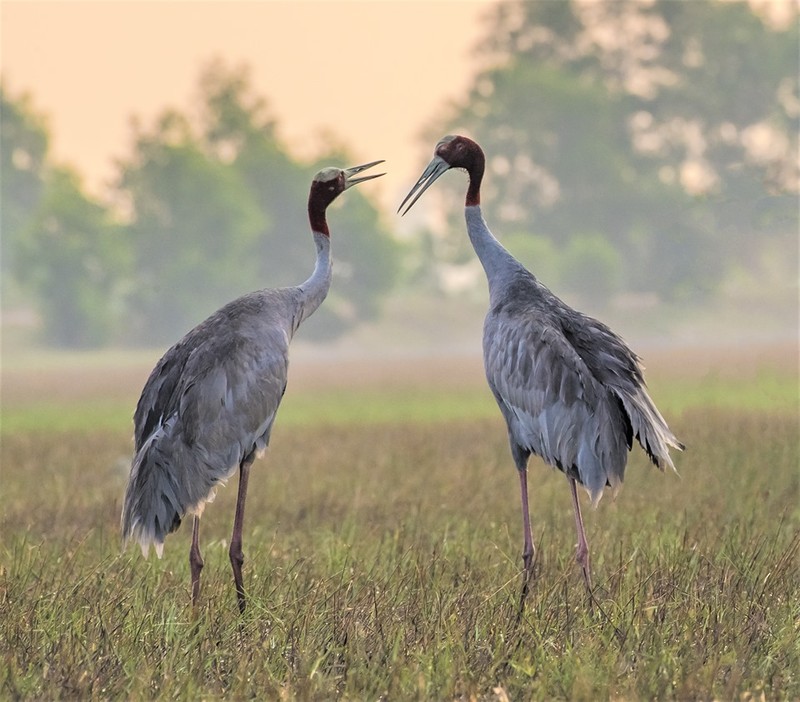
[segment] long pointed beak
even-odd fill
[[[353,177],[367,169],[384,162],[384,160],[379,160],[346,169],[344,169],[345,179],[345,190],[359,183],[379,177],[386,174],[382,173],[359,177]]]
[[[435,156],[426,168],[422,175],[406,196],[398,209],[398,213],[402,210],[407,201],[414,196],[411,201],[402,213],[402,215],[406,214],[428,187],[444,173],[452,167],[447,162],[439,156]]]

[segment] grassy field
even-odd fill
[[[574,554],[575,541],[567,481],[537,461],[530,463],[532,523],[539,550],[538,574],[522,617],[518,616],[521,538],[517,483],[499,415],[484,384],[478,359],[400,360],[377,362],[296,362],[269,454],[253,468],[245,529],[245,579],[250,607],[239,617],[226,551],[235,501],[235,479],[205,512],[201,534],[206,567],[198,612],[190,608],[187,525],[167,540],[163,561],[119,548],[119,512],[130,459],[131,409],[153,358],[31,359],[4,365],[2,421],[2,514],[0,518],[0,698],[349,699],[571,699],[799,699],[800,695],[800,491],[796,346],[647,355],[652,392],[688,450],[676,460],[680,476],[659,473],[634,453],[620,498],[585,511],[598,604],[589,612]]]

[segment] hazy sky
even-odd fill
[[[485,20],[494,0],[344,1],[339,0],[235,2],[142,1],[50,2],[2,0],[2,76],[13,97],[24,91],[31,93],[36,109],[48,115],[54,157],[76,166],[93,193],[114,176],[113,159],[127,155],[131,145],[130,117],[138,116],[146,126],[166,106],[188,111],[203,64],[218,56],[230,65],[249,64],[255,90],[267,99],[284,141],[300,156],[315,152],[324,133],[331,132],[348,145],[358,162],[386,158],[389,175],[369,185],[388,206],[413,183],[434,145],[419,145],[419,133],[467,88],[477,64],[469,54],[485,30]]]

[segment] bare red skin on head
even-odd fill
[[[469,178],[469,185],[466,196],[465,206],[480,206],[480,188],[485,168],[485,156],[480,146],[472,140],[463,136],[456,136],[451,140],[438,146],[435,153],[454,168],[461,168],[467,171]]]
[[[325,181],[313,180],[310,189],[308,203],[308,211],[309,221],[312,231],[317,232],[329,237],[330,235],[326,219],[326,209],[345,188],[345,174],[341,171],[335,179]]]

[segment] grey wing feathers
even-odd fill
[[[171,414],[176,402],[175,394],[191,349],[185,338],[173,346],[158,362],[148,378],[138,402],[134,415],[134,449],[137,453],[146,439],[151,436],[165,414]]]
[[[597,501],[607,483],[616,489],[622,481],[629,439],[626,435],[626,421],[620,406],[593,377],[580,357],[556,330],[531,318],[523,320],[489,316],[485,329],[485,356],[487,379],[508,424],[511,440],[578,480]]]
[[[122,517],[123,540],[137,539],[145,553],[152,543],[160,554],[166,534],[175,530],[186,513],[200,513],[206,501],[213,499],[215,487],[229,477],[243,460],[248,460],[265,449],[277,409],[285,389],[288,367],[288,336],[280,326],[269,326],[241,331],[222,330],[216,334],[201,325],[166,353],[147,381],[135,413],[135,455],[125,496]]]
[[[620,337],[599,321],[569,309],[572,314],[562,317],[562,328],[565,335],[595,377],[619,398],[630,423],[632,433],[655,465],[662,470],[667,466],[675,469],[669,453],[669,446],[683,451],[684,446],[673,434],[647,392],[639,358],[631,351]]]
[[[596,502],[607,484],[616,490],[622,482],[628,454],[635,436],[657,467],[673,466],[667,446],[683,448],[671,432],[647,393],[638,359],[619,337],[603,324],[572,310],[555,297],[525,302],[521,294],[515,303],[495,308],[487,316],[484,329],[484,351],[487,379],[508,425],[511,440],[528,451],[535,453],[584,485]]]

